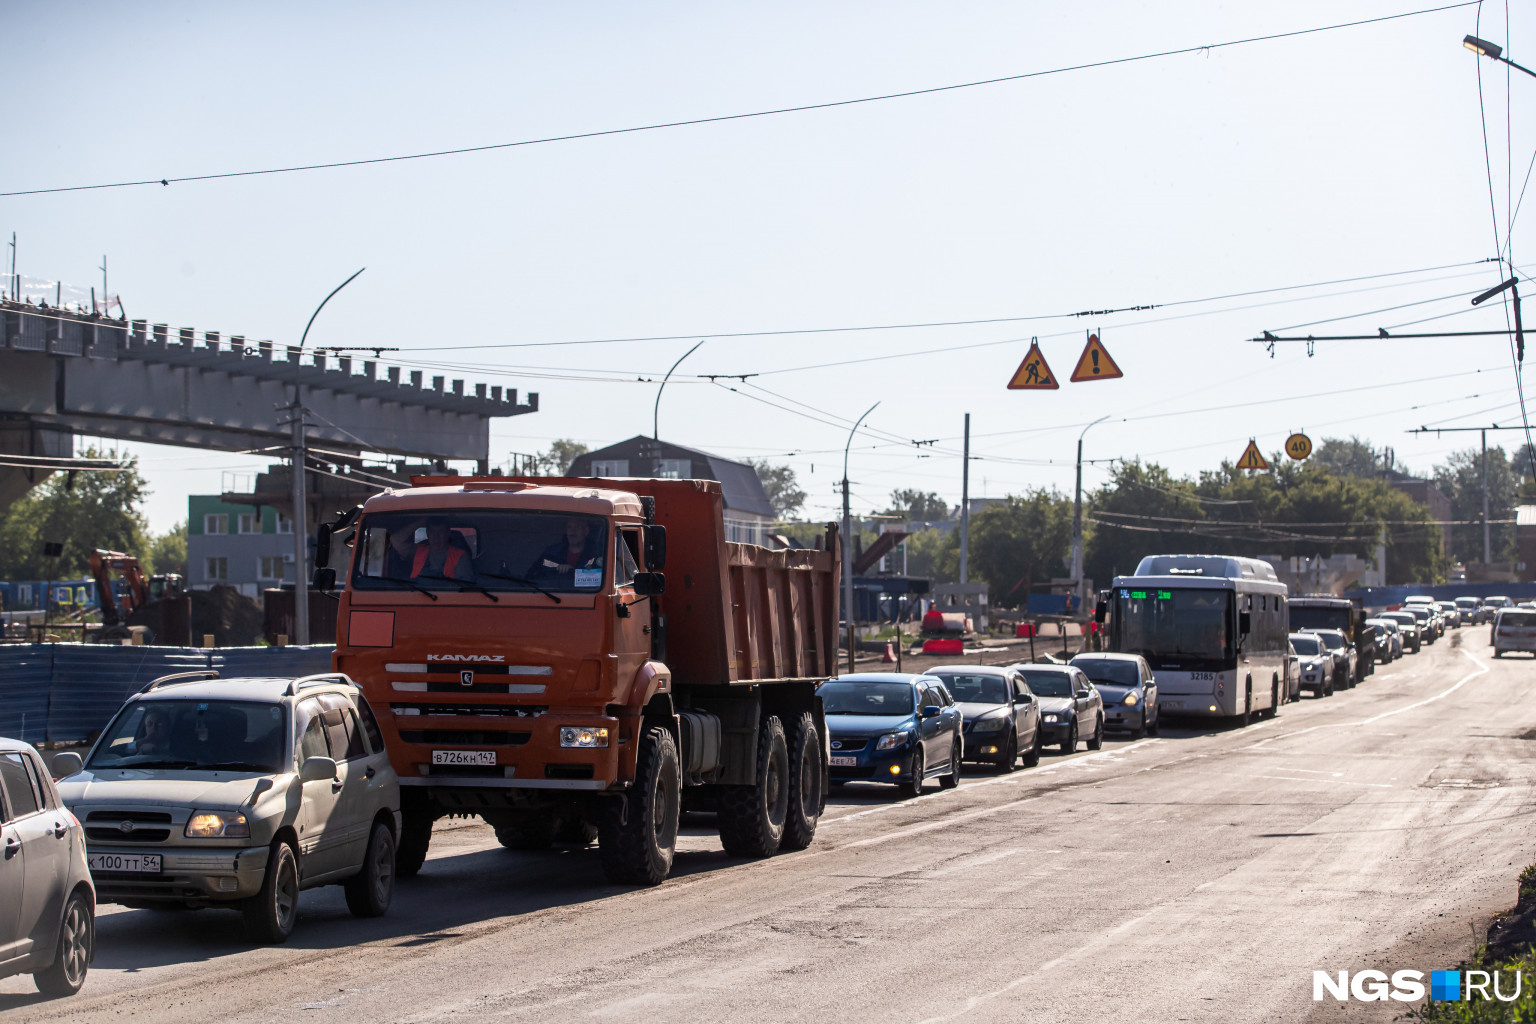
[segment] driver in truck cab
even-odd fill
[[[581,571],[587,573],[596,572],[600,575],[603,565],[604,545],[603,530],[593,530],[589,518],[582,516],[573,516],[566,520],[563,538],[548,546],[532,567],[529,576],[569,575]]]
[[[419,524],[412,524],[390,534],[390,544],[395,557],[390,575],[415,579],[423,578],[474,581],[475,573],[471,555],[461,538],[455,536],[446,517],[435,516],[425,519],[425,536],[422,541],[413,543]]]

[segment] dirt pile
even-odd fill
[[[193,645],[202,645],[204,635],[212,634],[218,647],[255,645],[262,634],[263,614],[261,606],[255,600],[245,597],[232,587],[216,585],[209,589],[191,591],[191,631]]]

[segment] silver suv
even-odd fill
[[[39,990],[49,996],[72,995],[83,985],[94,950],[94,919],[95,899],[85,857],[86,844],[80,824],[64,805],[36,750],[21,741],[0,738],[0,978],[31,972]]]
[[[339,672],[298,678],[221,678],[212,670],[162,676],[124,703],[82,764],[79,754],[59,753],[52,763],[64,801],[85,825],[88,859],[99,900],[131,906],[239,907],[253,940],[282,943],[292,933],[300,889],[340,882],[350,910],[359,917],[382,916],[392,899],[401,792],[372,711],[355,683]]]

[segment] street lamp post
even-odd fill
[[[1106,415],[1086,426],[1080,434],[1077,446],[1076,478],[1073,519],[1072,574],[1073,585],[1079,611],[1086,606],[1086,596],[1084,592],[1083,579],[1082,480],[1083,446],[1085,435],[1090,428],[1112,417]]]
[[[1483,40],[1471,35],[1464,36],[1463,44],[1466,48],[1477,54],[1502,63],[1535,77],[1536,73],[1529,69],[1502,56],[1502,46]]]
[[[844,614],[846,623],[848,671],[853,673],[855,656],[854,641],[853,578],[851,534],[850,495],[848,473],[849,449],[859,427],[881,402],[876,401],[853,425],[845,448],[844,471],[842,481],[843,512],[842,535]]]
[[[299,374],[299,358],[303,350],[309,330],[319,313],[334,296],[367,268],[360,268],[325,297],[308,320],[297,349],[290,349],[294,372],[293,399],[290,407],[293,451],[292,482],[293,517],[292,522],[295,567],[294,642],[301,646],[309,644],[308,586],[307,559],[307,502],[305,472],[306,440]]]
[[[666,384],[679,364],[699,348],[707,339],[701,339],[678,359],[671,366],[658,389],[653,409],[653,440],[659,440],[659,403]]]

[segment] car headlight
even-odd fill
[[[232,812],[195,811],[189,819],[184,831],[185,836],[191,838],[249,838],[251,834],[248,820],[243,814]]]
[[[899,732],[897,733],[891,733],[880,736],[876,743],[875,750],[880,751],[894,749],[904,744],[908,738],[909,734],[905,732]]]
[[[1138,692],[1132,691],[1127,693],[1123,701],[1124,706],[1135,706],[1139,701]]]
[[[608,729],[603,727],[564,726],[560,730],[560,746],[566,748],[606,748],[608,744]]]
[[[1007,721],[1003,716],[993,716],[976,720],[971,730],[977,733],[987,733],[999,731],[1006,727]]]
[[[1048,723],[1055,723],[1060,720],[1060,716],[1055,713],[1047,713],[1042,716],[1043,720]]]

